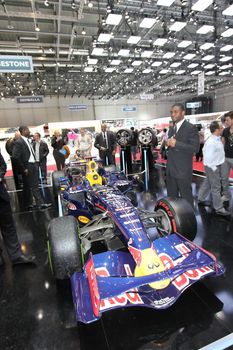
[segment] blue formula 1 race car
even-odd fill
[[[98,320],[103,312],[121,307],[140,306],[158,309],[169,308],[189,286],[206,276],[218,276],[224,272],[224,268],[218,263],[213,255],[192,242],[195,236],[197,227],[196,220],[193,210],[184,199],[161,198],[156,205],[154,212],[138,209],[133,206],[131,202],[118,188],[102,185],[89,183],[89,186],[78,189],[76,193],[82,194],[85,205],[85,212],[80,209],[80,216],[82,216],[82,228],[74,215],[65,216],[56,218],[51,221],[48,230],[48,236],[49,258],[55,278],[61,280],[70,278],[77,321],[88,323]]]

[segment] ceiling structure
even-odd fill
[[[91,99],[117,99],[121,97],[137,98],[144,93],[155,98],[167,96],[190,94],[196,95],[198,74],[205,71],[205,88],[207,93],[227,86],[232,88],[233,84],[232,62],[233,42],[233,0],[227,0],[107,0],[0,0],[0,55],[28,55],[33,57],[34,73],[28,74],[18,74],[4,73],[0,74],[0,95],[1,99],[20,95],[69,96],[84,96]]]

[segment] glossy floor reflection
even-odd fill
[[[198,223],[198,233],[195,242],[214,253],[219,261],[223,263],[226,268],[225,276],[214,278],[207,278],[187,290],[178,301],[171,308],[160,311],[156,311],[140,307],[115,310],[111,312],[104,313],[101,320],[90,325],[76,324],[69,283],[56,284],[51,275],[47,257],[46,232],[49,221],[57,214],[55,207],[50,210],[26,212],[20,212],[21,200],[21,193],[16,194],[12,192],[11,197],[20,240],[26,253],[34,253],[37,258],[37,267],[20,266],[12,268],[9,262],[0,268],[0,350],[79,350],[104,350],[169,349],[196,350],[203,346],[227,335],[233,331],[233,218],[228,219],[215,216],[209,209],[195,207]],[[138,194],[139,200],[139,206],[153,210],[156,200],[165,195],[164,182],[164,169],[158,166],[150,177],[150,193]],[[202,178],[194,176],[193,186],[194,194],[198,191]],[[46,188],[44,191],[45,201],[52,201],[51,188]]]

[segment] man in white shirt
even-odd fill
[[[199,191],[198,198],[198,205],[206,205],[206,199],[210,192],[212,196],[213,207],[217,215],[227,216],[231,214],[225,209],[223,205],[223,201],[221,195],[221,167],[224,163],[225,157],[224,147],[221,140],[221,136],[223,129],[217,121],[213,121],[210,125],[210,129],[211,135],[206,141],[203,150],[203,162],[205,167],[206,177]]]

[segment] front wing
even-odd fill
[[[91,255],[84,267],[84,272],[80,273],[76,272],[71,278],[72,291],[76,312],[76,317],[78,321],[86,323],[92,322],[99,319],[102,313],[108,310],[121,307],[140,306],[161,309],[169,307],[177,300],[184,290],[203,277],[213,275],[217,276],[224,273],[224,268],[216,262],[215,257],[210,253],[197,246],[178,234],[173,234],[167,237],[160,238],[153,242],[154,247],[165,267],[165,271],[159,273],[138,277],[134,277],[135,263],[130,253],[117,251],[113,252],[109,251],[101,254]],[[150,283],[170,278],[170,283],[166,288],[158,290],[151,288]]]

